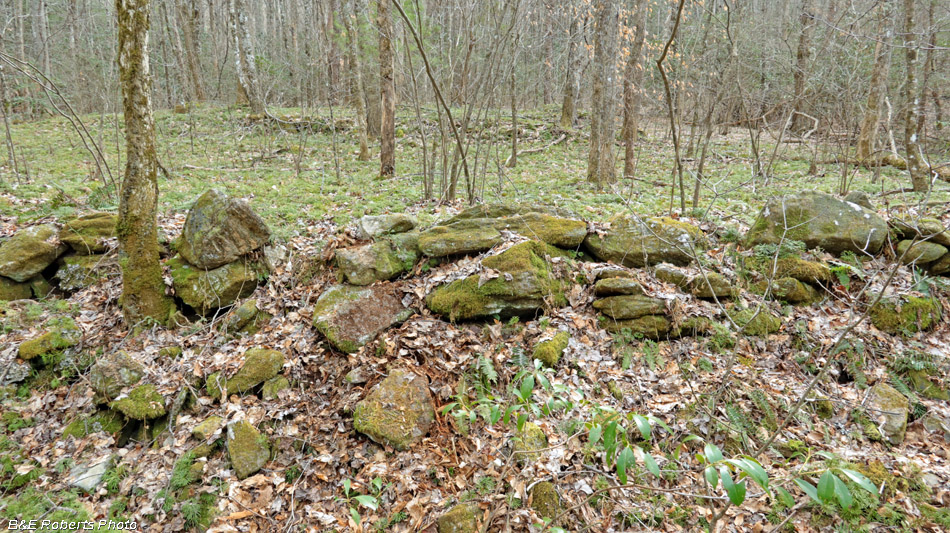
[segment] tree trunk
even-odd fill
[[[591,114],[591,135],[589,149],[587,179],[599,189],[605,185],[616,181],[613,148],[615,132],[614,119],[614,88],[617,37],[619,16],[616,0],[599,0],[596,5],[596,14],[592,91]]]
[[[578,81],[577,49],[579,34],[579,27],[578,14],[572,6],[570,12],[571,21],[566,63],[566,77],[565,81],[560,124],[561,128],[573,128],[576,118],[576,96]]]
[[[887,88],[886,82],[890,64],[890,44],[892,33],[890,24],[889,3],[886,1],[881,4],[879,27],[880,40],[875,44],[875,58],[871,73],[869,94],[866,111],[862,121],[857,146],[856,160],[860,163],[869,161],[874,153],[883,102]]]
[[[930,188],[930,182],[929,169],[926,164],[919,140],[918,124],[919,114],[919,100],[917,76],[918,50],[918,45],[915,32],[915,17],[914,6],[915,0],[904,0],[904,25],[903,29],[906,69],[906,75],[904,87],[904,101],[905,109],[904,114],[906,161],[914,192],[927,192]]]
[[[803,0],[800,20],[802,24],[797,51],[796,66],[793,74],[794,82],[794,101],[793,110],[801,113],[804,101],[811,42],[811,33],[814,25],[813,0]],[[791,126],[793,131],[799,132],[804,131],[808,123],[807,117],[796,113],[793,117]]]
[[[229,12],[229,28],[235,46],[236,68],[239,85],[239,95],[242,91],[249,102],[252,114],[263,115],[265,110],[256,69],[255,57],[253,47],[248,29],[248,20],[245,0],[229,0],[228,4]]]
[[[149,0],[115,0],[118,31],[118,61],[124,108],[127,160],[124,179],[121,188],[117,228],[123,284],[121,304],[125,321],[130,326],[148,317],[163,323],[168,320],[172,301],[165,297],[157,235],[157,180],[158,164],[155,145],[155,136],[150,95],[150,80],[148,56]]]
[[[50,77],[51,73],[51,66],[49,46],[49,38],[50,40],[47,7],[47,0],[34,0],[36,3],[36,18],[34,23],[37,45],[40,52],[40,67],[43,73],[46,77]]]
[[[357,45],[357,37],[354,32],[352,21],[355,17],[355,10],[349,0],[346,4],[347,10],[343,17],[348,49],[350,57],[349,64],[356,83],[356,89],[354,97],[356,104],[356,111],[360,148],[358,159],[363,162],[371,159],[368,147],[368,137],[366,125],[366,108],[364,98],[364,91],[361,67]]]
[[[180,19],[180,25],[182,29],[185,60],[188,71],[188,76],[190,83],[190,96],[195,101],[203,101],[205,97],[201,79],[201,71],[198,42],[197,23],[199,10],[195,0],[179,0],[177,13]]]
[[[623,88],[624,113],[622,133],[625,148],[624,169],[624,177],[634,176],[635,158],[635,144],[638,138],[639,122],[640,94],[644,68],[641,62],[642,49],[645,41],[646,6],[644,0],[636,0],[633,10],[635,30],[624,73]]]
[[[395,103],[394,62],[392,36],[393,34],[391,8],[391,0],[378,0],[377,22],[379,33],[380,83],[381,118],[380,145],[380,177],[390,177],[394,175],[395,165],[395,132],[394,123]]]

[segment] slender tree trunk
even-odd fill
[[[201,77],[201,71],[198,42],[197,21],[199,14],[198,6],[194,0],[179,0],[177,11],[180,19],[180,25],[182,29],[185,60],[187,66],[190,85],[190,97],[196,101],[203,101],[205,97]]]
[[[571,17],[570,30],[566,63],[566,73],[560,123],[561,128],[573,128],[576,118],[576,106],[578,78],[577,52],[579,33],[579,27],[578,14],[572,5],[569,12]]]
[[[380,83],[381,118],[380,177],[393,177],[395,169],[395,131],[394,124],[395,102],[394,64],[392,35],[393,31],[391,8],[391,0],[378,0],[377,22],[379,33]]]
[[[605,185],[616,181],[613,149],[615,132],[614,84],[615,76],[616,50],[619,16],[617,3],[613,0],[599,0],[596,5],[596,16],[591,111],[591,134],[588,157],[587,180],[599,189]]]
[[[633,41],[630,47],[624,74],[623,87],[624,113],[622,136],[625,148],[624,167],[624,177],[634,176],[635,160],[635,145],[638,138],[639,122],[640,93],[644,67],[641,63],[642,50],[645,40],[645,33],[646,11],[645,0],[636,0],[633,10],[635,28]]]
[[[234,49],[236,60],[236,70],[238,75],[239,89],[246,97],[250,105],[252,114],[263,115],[265,110],[256,69],[255,57],[253,47],[248,28],[248,18],[245,0],[229,0],[228,4],[229,10],[229,26],[234,45]]]
[[[126,132],[127,158],[125,173],[121,188],[117,228],[123,284],[121,303],[125,321],[130,326],[146,318],[165,323],[172,308],[170,299],[165,298],[157,235],[158,160],[156,155],[154,126],[150,93],[150,80],[148,56],[149,0],[115,0],[118,31],[118,64],[123,97]]]
[[[890,43],[892,34],[888,1],[881,2],[880,12],[879,31],[880,39],[875,46],[875,58],[871,74],[869,92],[865,114],[862,121],[857,144],[856,160],[860,163],[868,162],[874,152],[883,103],[887,88],[886,80],[890,65]]]
[[[809,64],[812,29],[814,25],[813,0],[803,0],[800,20],[802,25],[798,44],[795,70],[793,75],[794,81],[794,111],[802,112],[805,99],[805,89]],[[792,130],[798,132],[804,131],[808,122],[806,117],[799,114],[794,114],[792,122]]]
[[[50,77],[51,73],[51,64],[49,46],[50,39],[47,6],[47,0],[35,0],[37,10],[35,23],[37,44],[40,51],[40,64],[42,72],[46,77]]]
[[[512,168],[516,167],[517,163],[518,147],[518,127],[516,101],[516,89],[514,68],[513,67],[510,76],[511,119],[512,121],[511,155],[507,162],[506,166]]]
[[[366,125],[366,108],[364,100],[364,87],[360,61],[357,46],[357,39],[352,22],[355,17],[355,10],[349,0],[346,4],[347,10],[343,16],[348,49],[350,68],[355,79],[356,87],[354,98],[356,105],[356,110],[360,149],[358,158],[361,162],[371,160],[368,146],[368,137]]]
[[[904,89],[904,101],[905,109],[904,114],[906,161],[914,191],[921,192],[929,191],[930,187],[929,169],[925,161],[919,140],[918,121],[920,111],[917,76],[918,51],[915,23],[914,0],[904,0],[904,25],[903,29],[904,37],[903,45],[905,50],[906,74]]]

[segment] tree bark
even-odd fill
[[[245,0],[229,0],[228,4],[229,12],[229,28],[235,46],[236,68],[239,85],[239,93],[243,91],[250,105],[252,114],[263,115],[265,110],[256,69],[255,58],[253,47],[248,28],[248,18]]]
[[[36,18],[34,22],[35,32],[37,44],[40,52],[40,62],[41,70],[46,77],[50,77],[51,64],[49,46],[49,40],[50,38],[46,0],[34,0],[36,3]]]
[[[803,0],[800,20],[802,25],[798,44],[795,69],[793,74],[794,82],[794,111],[803,112],[802,106],[804,102],[811,42],[811,34],[814,23],[813,6],[813,0]],[[808,123],[807,117],[796,113],[793,117],[791,126],[793,131],[799,132],[804,131]]]
[[[391,0],[378,0],[377,22],[379,33],[380,83],[381,120],[380,135],[380,177],[386,178],[394,176],[395,164],[395,130],[394,125],[395,103],[394,62],[392,37],[393,31],[391,8]]]
[[[130,326],[148,317],[163,323],[168,320],[172,307],[170,299],[165,298],[157,235],[158,162],[156,153],[154,125],[150,95],[150,81],[148,54],[149,0],[115,0],[118,32],[118,61],[124,108],[127,164],[121,188],[117,228],[123,284],[121,304],[125,321]]]
[[[615,132],[614,117],[615,113],[613,85],[615,77],[616,47],[619,17],[617,2],[613,0],[599,0],[596,5],[596,17],[591,108],[591,134],[588,157],[587,180],[599,189],[605,185],[616,181],[613,148]]]
[[[886,84],[887,76],[890,66],[890,43],[892,35],[888,1],[881,2],[879,28],[880,39],[875,46],[875,58],[871,73],[869,93],[864,117],[862,121],[857,144],[856,160],[860,163],[869,161],[874,153],[883,102],[887,88]]]
[[[624,115],[622,133],[625,147],[624,170],[624,177],[633,176],[636,156],[635,151],[635,144],[638,138],[640,102],[640,93],[644,69],[641,63],[642,50],[645,40],[646,7],[644,0],[636,0],[633,10],[635,27],[633,40],[625,68],[623,84]]]
[[[569,15],[571,19],[566,65],[566,73],[560,123],[560,127],[565,128],[573,128],[576,118],[576,97],[578,81],[577,48],[579,35],[580,33],[579,28],[578,13],[572,5],[569,9]]]
[[[904,0],[904,28],[903,26],[906,70],[904,89],[904,95],[905,145],[907,166],[914,191],[919,192],[927,192],[930,188],[929,168],[926,164],[919,140],[918,123],[920,111],[919,107],[920,101],[918,91],[917,73],[918,53],[918,45],[915,30],[915,0]]]
[[[355,79],[356,89],[354,97],[356,104],[356,111],[360,148],[358,159],[363,162],[371,159],[368,146],[368,137],[366,125],[366,108],[364,98],[364,87],[357,43],[357,37],[354,32],[352,21],[355,17],[355,10],[352,1],[347,1],[346,5],[347,9],[343,16],[347,42],[350,68]]]
[[[184,54],[190,83],[190,96],[195,101],[203,101],[205,97],[202,82],[198,42],[197,23],[199,10],[195,0],[179,0],[178,7],[178,14],[181,21],[180,25],[182,29]]]

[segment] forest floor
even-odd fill
[[[248,200],[292,255],[254,294],[259,308],[274,317],[253,336],[224,338],[209,318],[175,330],[157,328],[132,336],[122,327],[118,304],[122,281],[116,276],[67,297],[0,305],[0,354],[11,353],[59,316],[72,316],[83,330],[82,349],[94,355],[121,349],[135,355],[160,393],[168,399],[215,371],[236,369],[248,347],[267,346],[285,353],[292,388],[269,400],[250,394],[222,404],[195,389],[196,403],[154,440],[117,447],[113,435],[101,432],[78,438],[62,436],[65,426],[94,412],[91,392],[82,372],[64,372],[27,387],[3,387],[0,423],[0,519],[134,520],[148,531],[434,531],[437,518],[458,502],[473,502],[488,531],[540,531],[530,489],[540,480],[554,481],[560,495],[561,527],[569,531],[696,531],[717,518],[718,531],[950,531],[950,440],[924,427],[925,417],[950,423],[950,403],[912,394],[914,412],[904,442],[895,446],[870,439],[858,415],[871,386],[918,367],[930,369],[945,389],[950,359],[950,282],[895,265],[888,254],[863,262],[861,274],[846,274],[821,304],[796,307],[766,303],[780,315],[782,330],[765,338],[718,329],[714,335],[657,342],[605,331],[592,307],[590,289],[577,284],[569,305],[533,319],[451,324],[424,310],[425,291],[473,262],[474,258],[417,269],[402,285],[420,313],[352,355],[335,352],[311,325],[313,301],[337,278],[333,270],[312,269],[316,276],[301,277],[303,266],[320,264],[334,249],[356,242],[345,228],[361,215],[410,212],[425,226],[465,207],[465,198],[443,203],[423,198],[420,132],[408,111],[397,119],[397,176],[378,181],[378,160],[358,162],[354,130],[299,132],[246,120],[243,110],[201,107],[191,114],[157,113],[159,155],[168,173],[160,177],[160,227],[169,238],[179,235],[188,208],[197,196],[212,186]],[[869,169],[828,163],[842,149],[836,142],[779,144],[764,135],[760,156],[770,178],[753,177],[748,134],[736,130],[712,141],[700,208],[676,215],[697,225],[715,239],[705,256],[721,272],[742,275],[735,237],[744,234],[768,197],[801,190],[839,191],[843,171],[852,189],[867,192],[883,217],[909,212],[948,219],[949,185],[939,181],[924,214],[914,207],[922,198],[906,193],[875,196],[907,185],[906,174],[893,168]],[[553,108],[524,113],[519,149],[546,148],[505,168],[511,140],[501,131],[486,138],[474,177],[478,201],[552,204],[597,222],[625,212],[649,215],[678,211],[680,192],[671,188],[672,145],[659,126],[645,128],[636,176],[598,192],[585,179],[587,140],[578,129],[561,142]],[[66,120],[51,119],[13,126],[12,136],[30,177],[16,185],[6,165],[0,190],[0,235],[9,236],[23,226],[116,207],[109,172],[100,172]],[[410,365],[429,379],[439,416],[425,440],[405,453],[382,447],[352,429],[352,408],[392,365]],[[865,319],[834,354],[826,351],[861,315],[861,293],[882,285],[896,268],[891,285],[902,294],[926,292],[943,302],[944,317],[933,330],[907,336],[883,334]],[[258,474],[239,482],[230,472],[226,452],[196,459],[192,428],[211,414],[231,418],[237,413],[258,424],[275,448],[273,460]],[[729,506],[726,491],[708,488],[698,454],[709,453],[690,433],[716,445],[729,459],[751,454],[767,468],[769,491],[748,480],[743,504]],[[543,458],[521,467],[509,454],[515,424],[485,422],[492,410],[515,405],[528,374],[536,385],[525,407],[550,441]],[[657,466],[638,452],[625,480],[589,429],[620,412],[628,431],[613,439],[645,451]],[[858,471],[875,483],[880,495],[872,496],[846,478],[852,503],[829,497],[815,504],[794,480],[809,480],[823,492],[822,472]],[[552,370],[524,365],[525,354],[553,325],[574,331],[565,362]],[[122,179],[121,129],[112,116],[87,116],[86,127],[102,144],[114,181]],[[717,305],[675,292],[644,269],[636,277],[649,293],[677,301],[677,313],[717,317]],[[90,494],[68,486],[72,468],[105,456],[114,458],[102,485]],[[814,397],[784,428],[772,449],[759,451],[819,370],[828,366]],[[637,436],[634,413],[652,418],[650,439]],[[369,378],[365,384],[349,384],[343,378],[355,370]],[[161,349],[174,346],[184,349],[175,359]],[[593,263],[582,263],[581,273],[590,279]],[[300,110],[283,109],[273,113],[299,117]],[[557,410],[542,409],[550,399],[559,402]],[[330,124],[328,109],[315,122]],[[693,179],[687,173],[687,202]]]

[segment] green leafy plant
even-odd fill
[[[351,480],[347,479],[342,481],[343,487],[343,496],[338,498],[338,500],[344,501],[347,507],[353,522],[359,527],[362,517],[359,511],[360,508],[367,508],[374,511],[378,509],[379,501],[377,497],[369,494],[362,494],[353,489]],[[380,480],[380,488],[382,481]]]

